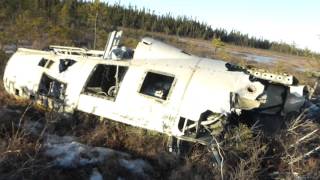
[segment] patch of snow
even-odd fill
[[[25,123],[23,125],[24,132],[27,134],[35,135],[39,135],[41,132],[43,128],[43,124],[39,123],[41,122],[35,121],[25,121]]]
[[[131,156],[125,153],[116,151],[108,148],[98,147],[93,147],[76,142],[73,137],[67,136],[59,137],[61,136],[50,135],[44,145],[45,151],[45,155],[54,159],[52,163],[57,167],[68,168],[75,168],[88,165],[93,165],[101,163],[110,158],[115,157],[124,158],[128,158]]]
[[[133,160],[119,159],[119,164],[123,167],[130,171],[131,172],[135,174],[143,174],[147,171],[151,171],[152,169],[152,167],[145,161],[141,159]]]
[[[104,163],[108,163],[110,159],[116,159],[117,164],[112,164],[124,169],[134,176],[143,179],[149,179],[149,173],[153,172],[153,169],[149,163],[141,159],[131,159],[131,156],[129,154],[117,151],[112,149],[101,147],[93,147],[77,142],[73,136],[69,136],[46,135],[44,143],[44,154],[49,157],[53,159],[52,164],[57,167],[68,169],[81,167],[89,165],[96,165]],[[101,174],[94,168],[92,173],[89,180],[98,180],[103,179]],[[121,179],[120,177],[117,179]]]
[[[46,138],[45,140],[46,144],[58,144],[67,143],[71,143],[71,142],[76,140],[76,138],[72,136],[61,136],[49,134],[45,136],[47,137]]]
[[[103,178],[99,171],[95,168],[94,168],[91,175],[89,180],[103,180]]]

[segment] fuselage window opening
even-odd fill
[[[48,61],[48,59],[43,58],[39,61],[38,66],[42,67],[46,67],[45,66]]]
[[[66,86],[66,84],[61,82],[57,80],[52,78],[45,74],[43,74],[42,78],[41,78],[39,87],[38,91],[40,95],[51,97],[56,99],[60,99],[62,100],[64,99],[63,95],[64,97]]]
[[[67,70],[69,67],[76,63],[76,61],[71,59],[60,59],[59,67],[59,71],[60,73]]]
[[[128,69],[128,67],[112,65],[104,65],[100,64],[95,67],[90,77],[89,78],[84,90],[84,92],[90,95],[95,95],[105,97],[108,99],[115,100],[116,97],[120,87],[120,85]]]
[[[20,90],[19,89],[15,89],[15,95],[19,96],[20,94]]]
[[[147,73],[144,80],[140,90],[139,93],[161,99],[163,100],[167,100],[169,92],[171,88],[174,81],[174,77],[162,74],[160,74],[152,72],[147,72]]]
[[[49,61],[46,66],[47,70],[48,69],[54,64],[54,61],[50,60]]]
[[[43,67],[49,69],[54,63],[54,61],[49,59],[47,59],[43,58],[39,61],[38,66]]]

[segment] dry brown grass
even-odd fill
[[[193,146],[189,155],[184,157],[179,157],[165,152],[166,142],[166,137],[156,133],[128,126],[108,120],[101,121],[96,117],[79,112],[74,118],[65,118],[54,112],[40,112],[31,108],[25,115],[23,123],[29,121],[37,121],[47,124],[45,129],[47,133],[76,136],[80,142],[94,146],[108,147],[129,153],[135,157],[147,160],[153,167],[155,172],[150,174],[152,179],[221,179],[219,166],[213,166],[212,155],[202,146],[197,145]],[[292,148],[289,146],[299,139],[319,127],[316,123],[309,121],[302,121],[293,125],[288,125],[289,129],[284,129],[280,134],[271,139],[255,134],[246,126],[242,125],[227,132],[225,141],[222,146],[226,160],[223,169],[225,179],[255,179],[265,177],[284,177],[288,178],[300,176],[317,177],[319,169],[319,158],[313,155],[289,165],[289,161],[304,154],[319,143],[319,131],[316,136]],[[50,166],[50,160],[42,155],[41,150],[42,145],[41,136],[34,136],[18,130],[19,123],[25,107],[18,106],[19,111],[6,114],[1,120],[0,179],[70,179],[88,179],[93,167],[84,167],[68,171]],[[133,175],[117,166],[117,159],[111,159],[107,162],[96,166],[103,176],[115,180],[119,175],[129,178]],[[291,130],[295,126],[299,127]]]
[[[317,151],[308,155],[306,155],[320,145],[320,128],[319,124],[301,117],[296,119],[292,121],[288,124],[288,129],[284,130],[277,138],[278,141],[283,151],[281,158],[281,163],[280,174],[284,174],[290,177],[295,177],[299,176],[305,178],[313,178],[317,179],[320,178],[319,169],[320,171],[320,157]]]

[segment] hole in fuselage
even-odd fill
[[[30,100],[35,100],[35,96],[33,95],[31,95],[29,96]]]
[[[20,95],[20,91],[17,89],[15,89],[15,95],[19,96]]]
[[[255,87],[251,86],[249,86],[248,88],[247,86],[247,91],[250,93],[254,93],[256,91]]]

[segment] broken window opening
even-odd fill
[[[47,68],[48,70],[52,65],[53,63],[54,65],[54,61],[47,59],[43,58],[39,61],[38,66]]]
[[[19,96],[20,94],[20,90],[19,89],[15,89],[15,95]]]
[[[164,100],[167,100],[169,92],[172,86],[174,79],[174,77],[166,75],[156,73],[152,72],[148,72],[145,77],[144,81],[139,92],[140,93],[157,98]]]
[[[54,64],[54,61],[50,60],[49,61],[46,66],[47,70],[48,69]]]
[[[50,97],[57,99],[63,100],[64,99],[64,95],[66,87],[66,84],[61,82],[57,80],[52,78],[45,74],[43,74],[41,80],[40,79],[39,89],[38,91],[40,95],[42,95]]]
[[[120,60],[128,59],[132,59],[134,54],[134,51],[130,49],[123,46],[124,47],[118,47],[111,50],[111,59]]]
[[[76,61],[71,59],[60,59],[59,67],[59,71],[60,73],[67,70],[69,67],[76,63]]]
[[[35,100],[35,95],[30,95],[29,98],[31,100]]]
[[[178,129],[182,132],[183,132],[185,136],[196,138],[198,131],[199,124],[198,121],[194,121],[187,119],[183,117],[180,117],[180,119],[178,125]]]
[[[85,87],[84,92],[92,95],[96,95],[105,97],[114,101],[116,97],[122,81],[126,72],[127,72],[128,68],[128,67],[119,66],[113,65],[104,65],[100,64],[95,67]]]
[[[38,66],[43,67],[45,67],[46,63],[47,63],[48,59],[43,58],[39,61]]]

